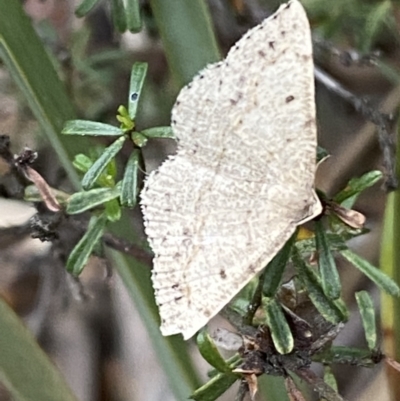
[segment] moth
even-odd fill
[[[171,125],[178,143],[177,152],[147,177],[141,195],[141,204],[147,237],[154,252],[152,280],[161,319],[162,335],[182,334],[185,339],[190,338],[214,316],[259,272],[267,265],[293,233],[298,225],[318,215],[322,208],[313,187],[316,165],[316,121],[312,49],[310,27],[305,11],[299,1],[293,0],[279,8],[277,12],[249,31],[232,47],[224,61],[207,66],[180,93],[172,110]]]

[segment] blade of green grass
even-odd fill
[[[79,182],[78,176],[69,161],[72,155],[87,147],[88,141],[84,139],[60,137],[60,133],[65,121],[74,118],[74,110],[66,94],[65,89],[57,74],[49,57],[32,26],[29,19],[23,12],[20,1],[0,0],[0,56],[14,80],[25,97],[33,113],[40,124],[46,137],[51,144],[68,175],[70,180],[77,186]]]
[[[23,324],[19,318],[4,301],[0,297],[0,325],[1,329],[0,342],[0,381],[7,389],[15,401],[76,401],[75,397],[57,370],[39,346],[33,336]]]
[[[176,336],[162,337],[159,327],[159,320],[158,309],[155,303],[150,277],[150,271],[149,267],[140,264],[131,258],[112,250],[107,250],[114,260],[115,266],[125,285],[129,294],[133,300],[136,308],[139,312],[146,327],[147,331],[158,357],[160,363],[169,381],[170,386],[177,400],[187,400],[192,392],[200,385],[199,380],[190,359],[188,352],[187,343],[183,342],[180,336]],[[118,226],[122,226],[119,221],[116,225],[118,234],[126,238],[132,238],[122,233]],[[121,221],[128,220],[123,216]]]
[[[150,3],[163,43],[170,69],[175,80],[179,87],[188,83],[196,73],[210,63],[216,62],[220,59],[220,55],[215,36],[213,31],[211,18],[205,0],[151,0]]]
[[[389,194],[386,206],[382,232],[383,234],[382,239],[380,263],[381,270],[389,276],[400,286],[400,249],[399,245],[400,239],[400,190],[399,189]],[[385,345],[384,349],[389,350],[388,355],[396,360],[400,360],[400,297],[394,298],[383,293],[381,309],[382,317],[382,326],[388,334],[384,336]],[[396,381],[391,381],[390,384],[395,397],[400,394],[399,386]],[[399,177],[400,171],[400,152],[396,152],[397,177]],[[397,131],[397,139],[400,139],[400,127],[398,124]]]
[[[382,291],[381,296],[381,306],[380,308],[382,332],[387,333],[383,338],[383,349],[388,350],[394,350],[387,355],[397,360],[400,360],[400,335],[395,334],[399,332],[400,324],[400,299],[392,296]],[[398,240],[395,244],[394,227],[394,213],[395,196],[393,192],[388,195],[382,230],[381,251],[379,264],[382,272],[391,277],[400,285],[400,272],[395,268],[394,251],[398,252]],[[397,228],[397,233],[400,228],[400,222],[396,222]],[[397,199],[397,204],[400,205],[400,199]],[[397,260],[400,260],[399,255]]]

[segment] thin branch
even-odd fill
[[[152,265],[152,256],[149,252],[142,248],[123,239],[112,234],[105,233],[102,238],[103,243],[109,247],[128,255],[134,257],[138,261],[144,264],[149,267],[153,266]]]
[[[390,134],[392,122],[393,122],[389,115],[380,112],[369,103],[368,99],[358,97],[351,92],[344,88],[341,84],[319,68],[316,65],[314,72],[316,80],[323,84],[327,89],[339,96],[348,102],[369,121],[378,127],[378,138],[383,156],[383,162],[386,173],[385,187],[388,192],[397,188],[398,182],[395,170],[395,149],[394,136]]]
[[[355,65],[359,67],[376,67],[377,61],[380,56],[381,58],[381,52],[377,51],[367,54],[363,54],[354,49],[344,50],[338,48],[334,46],[332,42],[313,35],[313,46],[314,54],[320,59],[324,57],[334,56],[338,59],[341,64],[347,67],[353,66]]]
[[[245,379],[240,382],[240,385],[237,393],[235,399],[235,401],[243,401],[244,399],[244,398],[248,392],[248,385]]]
[[[293,380],[289,375],[285,379],[285,386],[287,390],[290,401],[306,401],[300,390],[297,388]]]
[[[311,370],[309,369],[299,369],[294,372],[297,376],[303,379],[309,384],[313,387],[314,391],[318,393],[320,397],[329,401],[347,401],[342,397],[333,389]]]

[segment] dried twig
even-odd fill
[[[383,162],[386,173],[385,187],[387,191],[395,190],[398,186],[398,182],[395,170],[395,146],[394,137],[391,133],[393,120],[386,114],[379,111],[371,105],[368,99],[358,97],[346,89],[338,82],[326,73],[316,66],[314,71],[316,80],[321,83],[329,90],[342,98],[348,102],[369,121],[376,125],[378,129],[378,138],[383,156]]]

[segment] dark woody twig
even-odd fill
[[[391,133],[391,125],[392,121],[389,115],[380,112],[370,104],[367,99],[358,97],[346,89],[338,82],[319,68],[316,66],[314,72],[316,80],[323,84],[327,89],[339,96],[348,102],[369,121],[376,125],[378,129],[378,138],[383,156],[383,162],[386,173],[385,188],[389,191],[394,190],[398,187],[398,182],[395,170],[395,144],[393,135]]]

